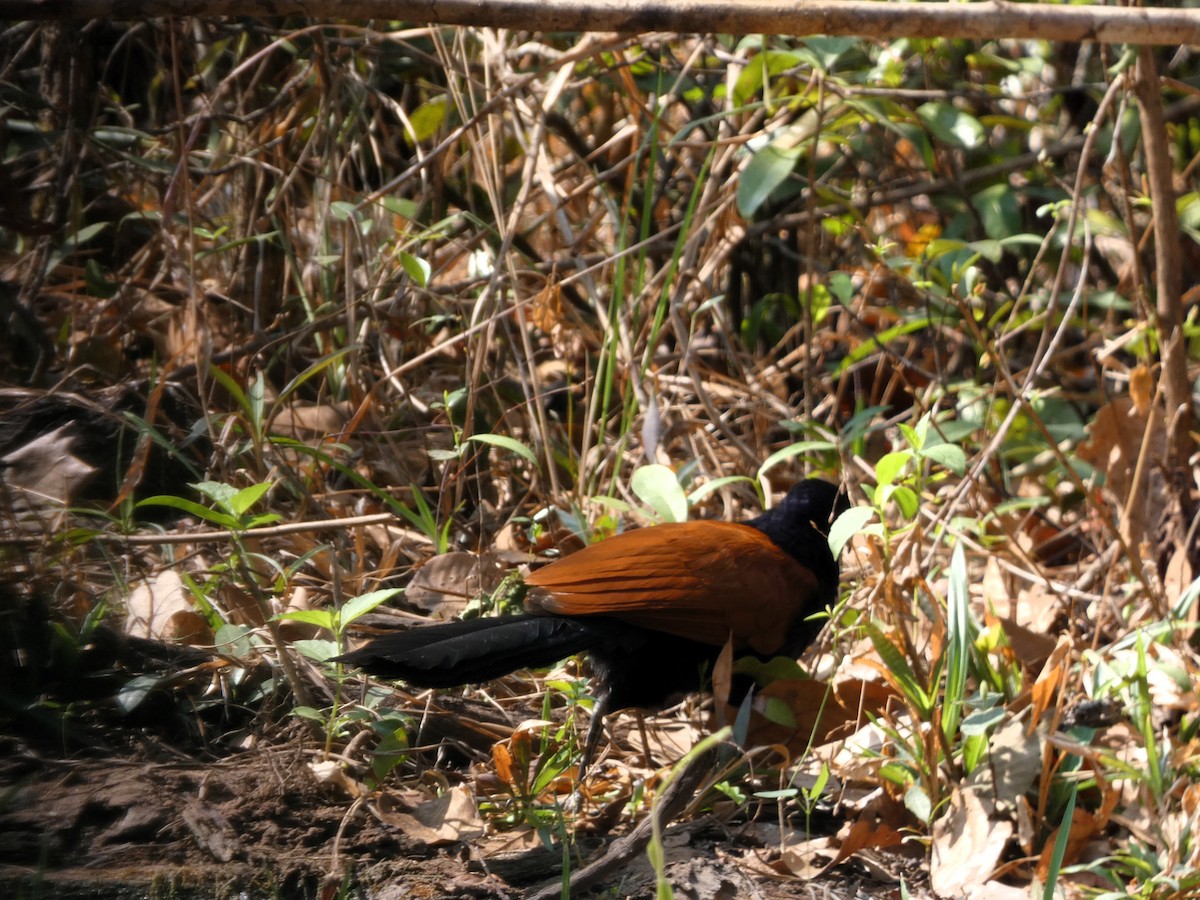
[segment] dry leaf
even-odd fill
[[[943,897],[961,897],[973,886],[985,883],[995,870],[1005,845],[1014,831],[1011,822],[990,820],[983,804],[971,788],[952,787],[948,813],[934,823],[932,834],[931,885],[936,895]]]
[[[729,704],[732,687],[733,661],[733,644],[731,635],[722,648],[714,664],[711,681],[717,725],[721,727],[736,720],[737,710],[731,708]]]
[[[1031,790],[1043,773],[1043,759],[1044,737],[1041,731],[1028,732],[1020,719],[1014,717],[1007,720],[994,731],[989,740],[989,764],[978,767],[971,775],[970,786],[975,789],[980,800],[991,814],[998,810],[1008,813]]]
[[[238,834],[224,814],[214,806],[195,799],[189,799],[181,814],[182,821],[199,846],[210,853],[214,858],[221,862],[230,862],[236,854],[239,843]]]
[[[1117,398],[1100,408],[1088,428],[1089,438],[1077,449],[1077,455],[1086,462],[1102,470],[1106,476],[1105,485],[1121,509],[1130,511],[1121,521],[1122,534],[1130,545],[1137,547],[1146,535],[1156,535],[1157,524],[1163,519],[1168,499],[1159,478],[1153,477],[1166,454],[1166,428],[1162,409],[1151,406],[1146,413],[1139,412],[1133,398],[1126,396]],[[1145,474],[1142,478],[1138,496],[1130,503],[1134,477],[1139,458],[1144,452],[1147,456]]]
[[[752,701],[752,709],[746,742],[749,747],[783,745],[795,756],[811,746],[817,746],[848,735],[857,724],[857,713],[843,705],[834,689],[822,682],[814,680],[779,679],[757,690]],[[726,721],[733,721],[737,714],[735,707],[725,707]]]
[[[162,635],[163,639],[193,646],[212,646],[214,642],[214,635],[207,621],[197,613],[190,610],[179,610],[170,615],[165,624]]]
[[[193,613],[193,609],[180,577],[174,570],[168,569],[153,577],[135,584],[127,600],[126,632],[131,635],[155,639],[170,639],[172,617],[179,612]]]
[[[1029,671],[1041,670],[1058,644],[1057,639],[1049,633],[1024,627],[1011,619],[1001,619],[997,622],[1003,628],[1009,647],[1017,660]]]
[[[1049,633],[1062,608],[1060,597],[1043,585],[1036,584],[1019,592],[1015,614],[1011,617],[1017,624],[1034,632]]]
[[[890,743],[890,739],[879,725],[868,722],[839,744],[831,745],[837,748],[829,762],[831,771],[844,783],[856,783],[877,786],[879,781],[879,770],[885,762],[883,751]],[[901,714],[895,718],[904,722],[908,717]]]
[[[505,573],[504,567],[488,554],[480,555],[465,551],[456,551],[433,557],[418,569],[405,592],[405,599],[413,605],[430,613],[435,618],[455,618],[472,599],[483,593],[491,593],[499,584]]]
[[[89,482],[98,470],[75,455],[73,449],[76,438],[74,421],[64,425],[32,440],[1,458],[0,463],[6,486],[15,491],[20,491],[31,506],[38,507],[46,503],[66,505],[71,503],[81,488]]]
[[[393,808],[391,798],[387,795],[382,795],[374,811],[381,820],[402,830],[408,838],[433,846],[470,840],[484,834],[484,826],[478,815],[474,800],[466,785],[456,785],[439,797],[424,802],[407,811],[398,811]]]
[[[1182,596],[1187,588],[1193,582],[1193,571],[1189,556],[1189,548],[1184,541],[1180,541],[1168,561],[1163,580],[1163,595],[1173,603]],[[1200,604],[1193,603],[1189,610],[1189,621],[1196,622]]]
[[[529,312],[529,321],[537,329],[547,334],[551,334],[556,328],[564,323],[564,309],[561,288],[556,280],[548,280],[542,291],[535,297]]]
[[[1023,852],[1027,857],[1033,854],[1033,843],[1038,833],[1038,829],[1034,823],[1036,816],[1032,805],[1026,797],[1018,797],[1016,806],[1018,833],[1018,842]]]
[[[349,402],[338,402],[315,405],[297,402],[290,405],[279,412],[271,421],[272,431],[302,441],[340,435],[350,417],[353,407]]]
[[[771,868],[802,879],[811,879],[817,877],[836,864],[838,848],[833,838],[821,837],[789,844],[785,847],[778,860]]]
[[[841,843],[836,857],[830,867],[839,864],[864,849],[884,849],[897,846],[903,843],[904,835],[885,821],[880,820],[873,810],[842,829],[839,835]]]
[[[1072,643],[1068,635],[1062,635],[1031,689],[1033,708],[1029,728],[1030,734],[1035,729],[1042,716],[1051,705],[1056,703],[1060,688],[1066,677]]]
[[[348,796],[356,798],[366,793],[366,788],[361,784],[348,776],[342,763],[334,760],[321,760],[309,764],[309,768],[318,783],[336,786],[345,792]]]
[[[1130,372],[1129,394],[1139,415],[1144,417],[1150,409],[1154,392],[1154,383],[1150,368],[1143,364],[1139,364]]]
[[[1078,858],[1080,853],[1100,830],[1099,822],[1089,811],[1076,807],[1061,864],[1065,866],[1073,864]],[[1037,878],[1044,882],[1048,874],[1051,862],[1055,854],[1058,836],[1062,826],[1058,826],[1047,838],[1044,844],[1037,868]]]
[[[490,860],[495,858],[522,854],[546,849],[546,845],[538,831],[528,827],[522,827],[514,830],[488,836],[485,841],[475,847],[481,857]]]
[[[513,757],[505,742],[497,742],[492,749],[493,768],[497,777],[506,789],[510,789],[515,780],[515,770]]]
[[[982,585],[983,589],[983,600],[986,608],[994,609],[1000,614],[1002,606],[1004,613],[1012,615],[1013,598],[1004,575],[996,558],[989,555],[986,562]]]
[[[226,582],[218,586],[218,590],[209,598],[211,602],[225,613],[225,618],[235,624],[258,628],[265,625],[266,616],[256,600],[249,592],[234,584]]]
[[[703,732],[694,725],[686,721],[656,717],[650,717],[645,720],[645,732],[648,745],[645,749],[653,760],[664,763],[669,763],[679,760],[690,751],[703,736]]]

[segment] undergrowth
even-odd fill
[[[787,833],[808,839],[818,807],[833,815],[844,858],[867,848],[916,848],[935,892],[951,896],[970,880],[1151,897],[1189,896],[1197,881],[1195,755],[1196,485],[1189,458],[1176,452],[1158,381],[1165,347],[1155,311],[1138,120],[1124,62],[1105,48],[987,42],[533,34],[476,29],[181,19],[65,28],[18,23],[2,35],[6,194],[0,240],[6,541],[1,548],[14,604],[45,603],[59,652],[76,658],[99,624],[219,650],[226,710],[272,695],[315,727],[311,735],[365,791],[417,787],[431,757],[417,753],[425,699],[355,685],[323,662],[390,603],[445,616],[491,595],[512,565],[629,527],[689,517],[746,517],[804,474],[843,480],[856,506],[834,531],[843,553],[843,595],[808,666],[816,680],[762,694],[765,724],[741,723],[746,755],[723,761],[707,809],[727,818],[770,810]],[[454,746],[476,762],[471,779],[491,827],[569,841],[575,724],[589,703],[573,668],[481,687],[487,706],[536,712],[513,736]],[[1164,59],[1165,109],[1181,187],[1179,267],[1192,284],[1200,198],[1188,179],[1200,145],[1191,54]],[[643,814],[659,778],[635,739],[620,739],[591,802],[619,800],[617,817]],[[812,873],[804,839],[782,839],[777,871]],[[167,571],[181,583],[169,617],[144,606]],[[21,668],[28,697],[41,704],[60,685]],[[280,728],[275,716],[222,719],[219,728]],[[1193,379],[1197,331],[1191,306],[1181,334]],[[187,692],[156,675],[126,699],[135,708],[152,688]]]

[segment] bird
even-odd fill
[[[706,520],[663,524],[627,531],[588,546],[536,570],[525,579],[524,614],[447,621],[383,636],[335,659],[380,679],[403,681],[420,688],[445,688],[491,681],[518,669],[546,667],[579,653],[588,653],[595,704],[578,771],[582,773],[599,736],[599,725],[607,714],[626,709],[659,710],[702,688],[724,646],[731,641],[735,658],[753,656],[763,659],[785,654],[797,658],[823,627],[821,612],[836,603],[840,570],[826,537],[832,518],[849,505],[845,492],[823,479],[806,479],[795,484],[777,506],[743,523]]]

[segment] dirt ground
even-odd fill
[[[309,764],[320,756],[321,746],[297,720],[280,724],[274,743],[216,758],[198,748],[165,741],[151,729],[112,728],[88,746],[57,753],[49,736],[9,720],[0,741],[0,895],[8,897],[274,897],[453,898],[558,896],[564,860],[559,847],[546,848],[539,841],[491,833],[448,841],[419,826],[405,828],[406,816],[388,814],[404,803],[372,796],[355,803],[337,779],[321,782]],[[814,881],[770,876],[773,849],[765,844],[762,823],[724,821],[703,816],[683,819],[665,832],[666,874],[679,897],[900,897],[900,883],[855,863],[838,867]],[[580,896],[654,897],[654,874],[640,846],[626,861]],[[605,834],[578,836],[573,869],[612,850],[629,825],[622,822]],[[896,858],[888,868],[913,867]]]

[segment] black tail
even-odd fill
[[[359,668],[374,676],[391,680],[402,680],[420,687],[440,688],[490,681],[521,668],[548,666],[564,658],[599,645],[613,636],[612,623],[602,619],[569,619],[550,616],[513,616],[468,619],[415,628],[375,639],[362,648],[333,659]]]

